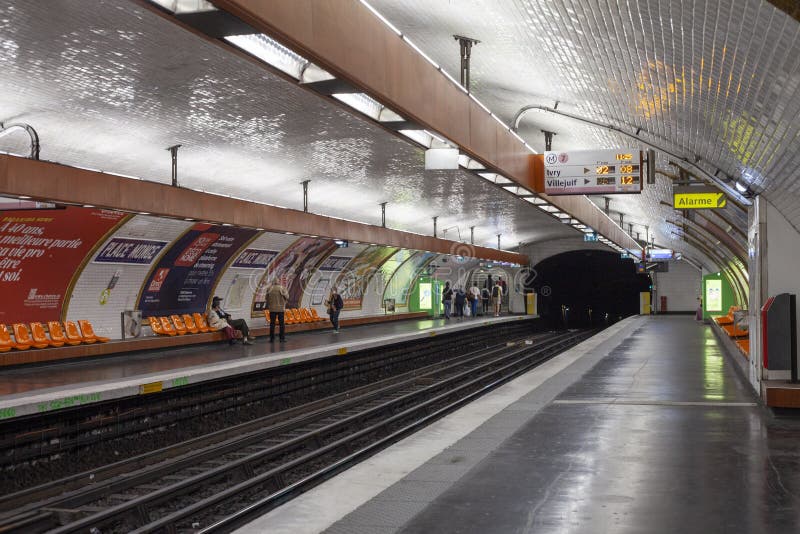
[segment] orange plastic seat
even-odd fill
[[[12,339],[10,334],[5,324],[0,324],[0,352],[7,352],[16,347],[16,342]]]
[[[97,335],[94,331],[91,323],[87,320],[79,320],[78,324],[83,335],[85,342],[93,342],[97,341],[102,342],[107,342],[111,339],[109,338]]]
[[[64,323],[65,331],[68,342],[72,342],[76,345],[82,343],[93,343],[97,340],[88,340],[84,338],[77,326],[75,322],[71,321],[65,321]]]
[[[268,324],[270,323],[270,314],[269,310],[264,310],[264,314],[267,325]]]
[[[211,330],[205,318],[201,313],[195,312],[193,314],[193,318],[196,325],[200,332],[210,332]]]
[[[734,324],[722,326],[722,329],[732,338],[749,337],[749,330],[739,329],[735,323]]]
[[[736,343],[741,352],[746,356],[749,357],[750,348],[750,344],[749,337],[745,339],[737,340]]]
[[[183,314],[182,319],[187,331],[193,334],[197,333],[200,331],[196,324],[195,324],[194,320],[192,316],[188,314]]]
[[[49,346],[56,347],[60,347],[64,345],[64,341],[59,341],[48,338],[48,337],[42,324],[43,323],[37,322],[30,323],[30,328],[33,340],[37,343],[45,343]]]
[[[284,321],[286,325],[294,324],[294,317],[292,309],[286,309],[284,315]]]
[[[324,320],[319,316],[317,310],[313,308],[310,311],[313,321],[320,321]]]
[[[294,307],[293,312],[295,324],[298,324],[303,322],[301,313],[301,309],[295,308]]]
[[[47,323],[51,341],[60,342],[58,343],[73,345],[77,345],[81,343],[81,341],[76,341],[70,340],[65,336],[64,331],[60,322],[56,321],[50,321]]]
[[[184,335],[188,333],[188,330],[184,323],[179,315],[172,315],[168,318],[170,318],[174,327],[176,332],[181,335]]]
[[[153,333],[161,335],[167,335],[164,331],[158,318],[153,316],[148,318],[149,324]]]
[[[12,326],[17,345],[16,349],[25,350],[32,346],[36,348],[45,348],[49,346],[48,342],[43,343],[34,341],[27,326],[21,323],[14,323]]]
[[[163,316],[159,318],[163,332],[168,335],[173,336],[177,334],[177,332],[171,323],[168,317]]]
[[[734,323],[735,319],[735,312],[742,309],[738,306],[731,306],[726,316],[714,317],[713,319],[719,326],[726,325],[730,325]]]

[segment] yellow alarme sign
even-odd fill
[[[688,192],[680,191],[682,192],[675,191],[673,195],[673,205],[675,209],[712,209],[725,208],[727,203],[726,195],[722,192],[716,191]]]

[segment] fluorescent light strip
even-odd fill
[[[466,88],[465,88],[461,85],[459,81],[452,77],[447,71],[440,67],[439,69],[442,74],[448,79],[460,90],[465,93],[469,94]]]
[[[523,144],[525,144],[525,140],[518,135],[515,131],[510,128],[509,127],[509,132]]]
[[[273,67],[299,80],[303,66],[309,62],[303,57],[269,37],[263,34],[256,35],[236,35],[223,37],[224,39],[242,50],[263,61]]]
[[[425,59],[438,70],[440,68],[438,64],[418,47],[407,37],[403,34],[402,39],[407,43]]]
[[[491,110],[480,101],[471,93],[470,92],[469,96],[472,100],[488,113],[491,115]]]
[[[506,129],[509,129],[508,125],[503,122],[498,116],[493,113],[491,113],[491,117],[493,118]]]
[[[380,20],[392,30],[396,34],[401,37],[403,36],[402,32],[392,24],[373,7],[369,3],[364,0],[360,0],[362,4],[376,16]]]

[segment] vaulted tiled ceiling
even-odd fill
[[[736,181],[767,197],[796,228],[800,228],[800,120],[800,26],[794,18],[765,1],[646,0],[630,2],[599,0],[403,0],[370,0],[370,4],[451,74],[459,72],[459,47],[452,34],[466,35],[482,41],[472,49],[471,76],[473,93],[509,124],[521,106],[530,105],[553,107],[600,123],[612,125],[672,152],[674,156],[659,155],[658,168],[668,174],[678,174],[670,160],[688,168],[731,179],[726,185],[730,189]],[[670,222],[682,218],[665,203],[671,203],[671,180],[660,174],[656,186],[647,187],[643,195],[614,196],[610,209],[622,212],[644,239],[646,225],[658,244],[671,245],[709,263],[715,263],[679,237],[683,232]],[[553,150],[584,149],[599,147],[645,146],[626,136],[547,112],[527,114],[520,123],[519,134],[540,151],[544,150],[543,129],[555,131]],[[731,206],[722,213],[725,220],[743,229],[747,212]],[[603,207],[603,199],[593,199]]]
[[[429,235],[433,228],[432,216],[438,216],[439,237],[469,241],[471,225],[475,227],[475,244],[495,247],[500,233],[504,249],[519,243],[581,234],[530,204],[467,171],[424,171],[424,151],[334,103],[329,97],[321,97],[172,23],[137,3],[129,0],[24,2],[1,0],[0,15],[0,122],[29,124],[37,128],[42,144],[42,159],[169,183],[170,177],[169,145],[179,144],[179,182],[182,186],[292,208],[302,208],[302,180],[310,180],[309,208],[311,212],[376,224],[382,219],[379,203],[387,201],[387,226]],[[0,150],[25,153],[27,136],[17,133],[0,138]]]

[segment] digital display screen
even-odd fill
[[[616,170],[616,166],[603,165],[601,165],[596,167],[596,174],[601,175],[603,175],[614,174]]]
[[[614,185],[616,182],[616,178],[614,177],[598,177],[596,183],[599,185]]]
[[[667,260],[671,260],[673,257],[673,250],[669,249],[657,249],[653,248],[647,250],[647,259],[650,261]]]
[[[620,177],[620,184],[623,185],[637,185],[639,182],[639,176],[624,175]]]

